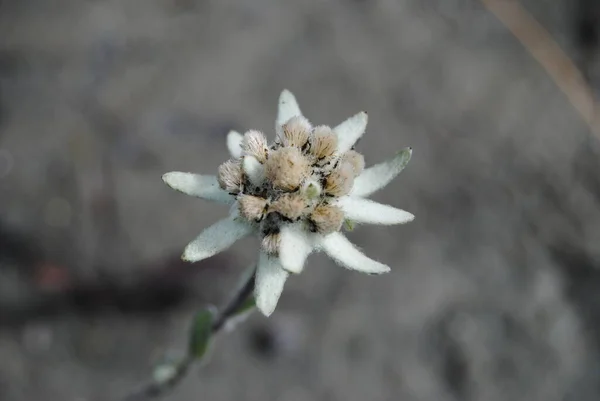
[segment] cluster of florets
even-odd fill
[[[271,145],[260,131],[248,131],[244,136],[232,130],[227,137],[227,146],[233,158],[219,167],[218,177],[175,171],[164,174],[163,179],[169,186],[186,194],[225,204],[232,205],[229,215],[204,230],[186,246],[182,256],[185,261],[198,262],[225,250],[241,238],[256,232],[262,240],[255,276],[255,299],[257,308],[267,316],[273,313],[289,275],[302,273],[307,257],[313,252],[324,252],[339,264],[349,269],[369,274],[382,274],[391,270],[388,266],[364,255],[339,229],[344,226],[350,229],[356,224],[373,224],[384,225],[403,224],[414,220],[412,213],[367,199],[370,195],[384,187],[402,171],[412,156],[412,148],[406,148],[397,153],[393,158],[365,169],[363,157],[352,148],[365,132],[368,118],[365,112],[358,113],[332,128],[325,126],[313,127],[304,117],[293,94],[285,89],[280,95],[275,129],[277,138]]]
[[[269,145],[264,134],[258,131],[252,130],[245,133],[242,143],[242,156],[238,159],[231,159],[221,165],[218,171],[218,181],[221,188],[236,197],[239,216],[250,222],[259,225],[263,250],[272,255],[278,255],[281,226],[288,223],[303,222],[309,231],[326,235],[340,230],[344,222],[344,212],[332,202],[337,198],[348,194],[352,188],[354,180],[364,169],[364,157],[352,149],[341,154],[337,152],[337,135],[327,126],[312,127],[308,120],[301,116],[295,116],[283,125],[277,134],[275,142]]]

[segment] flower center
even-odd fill
[[[337,135],[327,126],[312,127],[304,117],[293,117],[283,125],[274,143],[268,145],[266,138],[260,131],[247,131],[242,142],[243,156],[239,159],[229,160],[220,166],[218,177],[221,188],[236,196],[237,204],[240,216],[248,221],[259,225],[263,249],[270,254],[276,254],[279,246],[279,235],[282,224],[303,223],[308,231],[324,234],[328,234],[340,230],[344,219],[343,211],[335,204],[336,198],[346,195],[350,192],[355,178],[364,168],[364,157],[353,149],[341,154],[337,153]]]

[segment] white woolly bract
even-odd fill
[[[304,265],[306,259],[313,249],[313,247],[308,234],[305,229],[300,223],[283,226],[280,233],[281,239],[279,253],[279,255],[282,267],[288,272],[298,274],[302,272]]]
[[[192,262],[196,262],[212,256],[228,248],[238,240],[248,235],[253,231],[253,227],[248,223],[237,217],[231,215],[226,218],[219,221],[206,229],[195,239],[187,245],[181,259]]]
[[[351,195],[356,196],[365,197],[369,196],[380,189],[384,187],[396,177],[407,165],[411,158],[412,152],[412,148],[405,148],[399,152],[393,158],[382,163],[377,164],[364,170],[355,180]]]
[[[337,134],[338,140],[338,147],[337,151],[341,154],[351,149],[359,138],[365,133],[368,120],[367,112],[361,112],[349,118],[334,128],[333,131]]]
[[[254,291],[257,308],[266,316],[270,316],[274,311],[282,292],[289,273],[283,269],[278,258],[270,256],[263,252],[259,253],[259,259],[255,279],[255,289]]]
[[[390,268],[383,264],[369,258],[361,252],[339,231],[323,237],[320,242],[320,246],[325,253],[341,265],[349,269],[371,274],[380,274],[389,272]]]
[[[276,125],[280,127],[284,124],[291,118],[295,116],[302,116],[302,114],[295,97],[291,92],[287,90],[283,90],[279,98],[277,119],[276,120]]]
[[[204,199],[226,204],[232,204],[234,199],[229,193],[220,188],[219,183],[216,176],[210,176],[181,172],[170,172],[163,175],[163,181],[172,188],[185,194],[192,196],[199,197]]]
[[[414,215],[403,210],[387,205],[382,204],[366,199],[347,196],[339,199],[334,203],[343,210],[345,218],[357,223],[362,223],[386,225],[404,224],[414,220]]]
[[[254,186],[258,187],[262,185],[265,179],[265,166],[258,161],[254,156],[248,156],[243,156],[242,163],[243,171]]]
[[[243,137],[239,132],[233,130],[228,133],[227,138],[227,146],[232,158],[237,159],[242,156],[242,150],[241,146]]]

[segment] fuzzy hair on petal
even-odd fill
[[[290,274],[282,268],[278,258],[266,254],[262,251],[259,256],[259,260],[256,273],[255,282],[255,294],[256,306],[262,314],[268,317],[273,313],[276,307],[284,288],[285,282]]]
[[[333,205],[321,205],[316,207],[310,216],[310,220],[314,225],[318,233],[326,235],[340,230],[344,221],[344,213],[340,207]]]
[[[285,89],[280,95],[278,105],[278,112],[276,122],[276,126],[280,127],[288,121],[295,116],[302,116],[302,114],[295,97],[289,90]]]
[[[239,196],[238,195],[237,199],[239,210],[239,214],[244,218],[250,221],[257,221],[261,219],[264,215],[267,205],[267,200],[263,198],[256,196],[243,194]]]
[[[332,234],[322,237],[320,243],[320,247],[325,253],[339,264],[349,269],[369,274],[380,274],[389,272],[390,268],[386,265],[369,258],[361,252],[340,232],[337,232]]]
[[[287,193],[282,195],[272,203],[269,209],[271,211],[277,212],[289,219],[293,221],[298,219],[305,214],[306,205],[306,201],[300,192],[293,193]]]
[[[162,176],[163,181],[172,188],[185,194],[225,204],[232,204],[235,199],[227,192],[221,189],[216,176],[204,175],[182,172],[169,172]]]
[[[330,175],[326,178],[325,183],[324,192],[332,196],[340,197],[348,194],[352,188],[354,180],[354,172],[352,167],[348,164],[340,164],[336,169],[332,171]]]
[[[292,224],[282,227],[280,235],[281,239],[279,251],[279,255],[282,267],[287,271],[291,273],[298,274],[302,272],[306,259],[313,249],[312,244],[301,224]]]
[[[240,219],[231,215],[226,218],[219,221],[206,229],[195,239],[187,245],[182,256],[183,260],[191,262],[197,262],[212,256],[228,248],[240,239],[248,235],[254,230],[253,226]]]
[[[361,112],[349,118],[334,128],[333,131],[338,135],[338,153],[343,153],[351,149],[357,141],[365,132],[368,121],[368,116],[366,112]]]
[[[301,148],[306,144],[311,133],[312,127],[309,121],[304,116],[294,116],[283,125],[282,130],[283,135],[282,142],[284,146],[289,146]]]
[[[261,164],[265,162],[267,157],[268,151],[268,145],[266,136],[262,132],[255,130],[250,130],[244,134],[243,140],[241,146],[242,150],[242,154],[255,157]]]
[[[338,199],[336,203],[343,211],[346,218],[358,223],[386,225],[404,224],[413,221],[415,216],[407,211],[373,201],[368,199],[347,196]]]
[[[353,150],[349,150],[343,154],[341,159],[341,163],[348,163],[352,167],[355,177],[359,176],[363,172],[365,165],[365,160],[363,155]]]
[[[246,175],[252,184],[257,187],[262,185],[264,181],[265,177],[265,166],[258,161],[254,156],[244,156],[242,164],[243,170]]]
[[[228,133],[227,138],[227,147],[233,159],[239,159],[242,155],[242,150],[241,146],[243,137],[239,132],[233,130]]]
[[[274,187],[287,191],[293,191],[299,188],[302,182],[310,174],[310,165],[307,159],[298,148],[292,147],[283,147],[271,152],[266,164],[266,175],[268,180],[272,183]]]
[[[221,188],[229,193],[237,194],[240,190],[242,183],[243,178],[242,173],[241,163],[239,159],[230,159],[224,163],[219,166],[218,173],[218,181]]]
[[[319,162],[323,163],[329,161],[336,151],[338,144],[338,139],[335,133],[331,129],[330,127],[324,125],[315,127],[315,128],[310,139],[310,146],[309,153]]]
[[[278,256],[279,252],[279,249],[281,241],[281,237],[279,233],[273,233],[265,235],[262,239],[261,244],[261,249],[266,253],[271,256]]]
[[[386,186],[406,167],[412,156],[412,148],[408,147],[399,152],[391,159],[368,168],[363,171],[355,180],[353,188],[350,194],[351,196],[367,197]]]

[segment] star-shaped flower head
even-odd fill
[[[314,126],[303,116],[293,94],[285,89],[279,99],[275,141],[269,144],[263,132],[251,130],[242,135],[234,131],[228,133],[227,144],[232,157],[218,168],[218,176],[176,172],[166,173],[162,178],[169,186],[186,194],[230,205],[230,215],[205,230],[185,248],[182,259],[192,262],[203,260],[225,250],[238,240],[253,233],[261,238],[261,246],[255,280],[255,296],[257,307],[267,317],[274,311],[289,274],[297,274],[302,271],[307,257],[312,251],[322,251],[346,268],[370,274],[380,274],[390,271],[389,267],[366,256],[351,243],[341,232],[342,227],[360,223],[388,225],[406,223],[414,219],[413,215],[405,211],[364,198],[385,186],[403,170],[411,156],[411,148],[404,149],[391,159],[366,169],[363,156],[353,149],[354,144],[364,134],[367,123],[367,113],[360,112],[333,128],[324,125]]]

